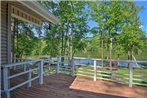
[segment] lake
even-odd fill
[[[94,61],[90,59],[77,59],[79,60],[74,60],[74,63],[77,65],[81,65],[79,64],[86,65],[93,65],[94,63]],[[126,62],[122,61],[124,62],[120,61],[116,63],[118,63],[118,66],[126,66],[127,67],[128,66],[128,62]],[[101,64],[102,66],[101,61],[97,61],[97,66],[101,66]],[[146,64],[139,64],[139,63],[137,64],[141,67],[145,67]],[[136,63],[130,63],[134,66],[137,66]],[[108,63],[106,62],[108,61],[104,61],[104,64]],[[147,66],[146,65],[146,67],[147,67]]]

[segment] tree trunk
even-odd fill
[[[113,58],[111,58],[112,56],[112,37],[110,38],[109,49],[109,59],[111,59]],[[110,69],[112,69],[112,61],[110,60],[109,63]]]
[[[103,35],[101,31],[101,42],[100,40],[101,44],[101,54],[102,62],[101,60],[102,67],[104,67],[103,64],[104,54],[104,50],[103,45],[104,47],[103,42]]]
[[[129,44],[128,47],[128,60],[131,60],[131,49]],[[128,63],[128,68],[130,65],[130,63]]]
[[[73,57],[73,42],[72,44],[73,32],[74,25],[73,22],[71,28],[70,41],[70,56]]]
[[[64,32],[62,30],[62,41],[61,52],[61,56],[64,56]],[[61,58],[61,62],[64,62],[64,58]]]

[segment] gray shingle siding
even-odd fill
[[[7,60],[8,62],[7,57],[7,2],[3,1],[1,3],[1,64],[4,65],[2,64],[7,64]]]

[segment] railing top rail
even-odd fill
[[[24,60],[32,60],[34,59],[24,58],[15,58],[13,59]]]
[[[3,67],[7,67],[20,66],[24,64],[28,64],[40,61],[42,61],[42,59],[38,59],[36,60],[28,61],[16,63],[12,64],[7,64],[1,66]]]
[[[60,56],[58,57],[62,57],[73,58],[71,56]]]
[[[134,63],[134,62],[141,63],[147,63],[147,61],[143,61],[139,60],[140,61],[128,60],[120,60],[108,59],[95,58],[90,58],[78,57],[73,57],[73,59],[81,59],[85,60],[83,59],[95,60],[100,61],[98,60],[110,61],[110,60],[113,61],[123,62]]]

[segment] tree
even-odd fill
[[[17,27],[14,27],[15,29],[14,33],[13,37],[14,35],[13,41],[14,39],[13,43],[14,47],[13,50],[13,54],[14,58],[22,58],[23,55],[31,55],[33,50],[35,46],[35,44],[38,38],[36,37],[35,36],[32,30],[34,27],[31,25],[23,22],[19,20],[15,20],[17,19],[13,20],[16,22],[15,25]]]
[[[128,59],[132,59],[132,55],[137,53],[139,50],[143,45],[143,41],[141,40],[141,36],[143,33],[141,29],[139,28],[141,25],[138,14],[139,10],[140,12],[140,7],[136,6],[134,2],[120,1],[111,2],[109,1],[102,2],[96,1],[97,2],[92,2],[90,8],[91,6],[91,12],[92,19],[98,23],[97,30],[98,28],[97,32],[100,36],[100,44],[102,53],[101,57],[103,58],[103,53],[104,49],[103,48],[106,42],[108,49],[108,58],[111,59],[112,57],[112,49],[114,49],[116,50],[115,54],[117,54],[117,58],[119,58],[120,55],[126,51],[128,52]],[[109,65],[112,66],[112,63],[110,59]],[[113,46],[115,47],[112,47]]]
[[[121,2],[112,2],[109,1],[105,2],[93,2],[91,6],[92,12],[92,19],[96,21],[97,23],[98,21],[98,34],[99,32],[101,36],[100,37],[101,43],[100,43],[102,54],[102,60],[103,58],[103,54],[104,56],[103,52],[104,48],[103,50],[104,45],[104,36],[108,36],[106,37],[105,38],[107,39],[108,49],[109,49],[108,52],[108,58],[111,59],[112,49],[112,45],[114,37],[115,37],[120,29],[121,17],[121,9],[120,11],[121,6]],[[112,67],[112,63],[110,59],[110,64],[109,62],[110,67]],[[102,63],[103,65],[103,60]]]
[[[45,2],[41,1],[43,2],[39,2],[59,18],[60,21],[58,25],[52,26],[52,28],[49,32],[46,28],[45,30],[46,30],[45,40],[48,41],[46,44],[51,46],[50,51],[52,47],[54,47],[53,50],[59,49],[60,52],[61,50],[61,55],[66,55],[73,56],[74,53],[78,51],[76,50],[80,50],[85,46],[83,41],[85,36],[88,31],[87,18],[88,17],[86,13],[85,15],[85,10],[84,10],[86,3],[87,2],[67,1],[61,1],[57,4],[56,4],[53,2]],[[57,43],[56,45],[55,47],[55,43]],[[47,46],[46,48],[48,48]]]
[[[143,39],[142,41],[141,37],[143,34],[143,32],[140,27],[141,26],[141,22],[140,22],[138,14],[141,9],[141,8],[134,4],[136,3],[132,2],[125,2],[124,7],[123,5],[123,10],[124,10],[126,11],[122,14],[123,16],[123,20],[122,18],[123,22],[122,31],[123,31],[121,35],[122,45],[127,48],[124,48],[127,53],[128,51],[128,59],[131,60],[132,60],[133,53],[134,54],[138,53],[138,52],[141,48],[143,45]],[[126,9],[125,7],[127,6],[128,8]]]

